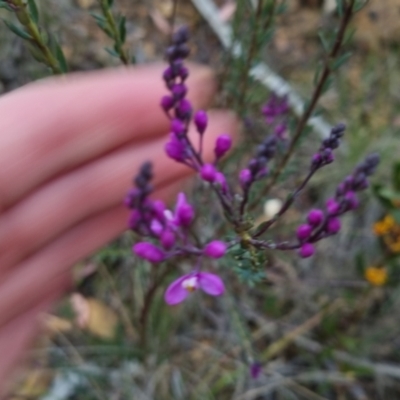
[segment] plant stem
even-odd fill
[[[108,26],[112,34],[115,45],[115,51],[118,53],[119,57],[123,64],[129,65],[129,59],[127,54],[124,49],[121,36],[114,17],[112,13],[109,5],[107,0],[100,0],[100,4],[104,15],[107,21]]]
[[[263,197],[269,192],[280,176],[292,156],[309,118],[310,118],[321,95],[324,87],[328,79],[332,72],[331,62],[338,54],[341,48],[346,30],[352,17],[355,0],[350,0],[345,10],[334,45],[325,61],[324,68],[315,89],[310,102],[304,111],[291,141],[288,149],[281,161],[277,166],[269,182],[258,198],[252,203],[252,207],[260,202]]]
[[[27,8],[27,4],[26,4],[21,0],[11,0],[9,3],[15,7],[17,17],[20,22],[32,38],[31,41],[38,49],[43,57],[43,62],[51,69],[54,74],[62,74],[62,70],[57,59],[47,45],[45,41],[40,32],[39,28],[32,18]]]
[[[288,197],[278,213],[271,219],[264,224],[253,236],[254,239],[260,236],[274,224],[290,207],[311,178],[318,169],[319,168],[311,168],[309,173],[297,189],[290,195]]]
[[[140,341],[143,352],[145,352],[147,345],[147,332],[148,318],[151,305],[154,297],[159,286],[163,283],[165,279],[175,266],[169,263],[162,273],[155,279],[153,283],[150,287],[145,296],[144,303],[140,316],[139,320],[140,324]]]

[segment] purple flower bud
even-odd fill
[[[256,180],[262,179],[264,177],[268,174],[268,170],[269,171],[267,166],[265,166],[261,168],[257,173],[255,177]]]
[[[326,207],[328,212],[328,214],[333,215],[337,214],[340,208],[340,206],[338,202],[335,199],[331,198],[332,199],[328,199],[326,203]]]
[[[175,242],[175,236],[173,232],[171,230],[167,229],[163,231],[160,237],[161,243],[163,247],[167,250],[169,250],[174,246]]]
[[[161,107],[165,110],[163,111],[168,112],[174,105],[174,99],[170,96],[163,96],[161,100]]]
[[[186,227],[190,225],[193,220],[194,216],[194,210],[192,206],[187,202],[185,194],[181,192],[178,196],[175,212],[175,216],[176,222],[179,225]]]
[[[139,256],[140,257],[149,261],[153,263],[157,263],[163,261],[165,257],[165,254],[161,249],[154,245],[150,243],[146,242],[142,242],[135,244],[133,247],[133,252]]]
[[[334,217],[329,219],[327,225],[327,232],[333,234],[338,233],[341,227],[341,223],[339,218]]]
[[[310,243],[304,243],[299,250],[298,254],[303,258],[307,258],[312,256],[314,254],[315,250],[314,246]]]
[[[221,187],[223,193],[226,194],[228,190],[228,188],[225,176],[223,173],[219,172],[217,172],[216,177],[216,183],[218,183]]]
[[[239,178],[240,184],[243,190],[251,181],[252,179],[252,174],[250,170],[248,169],[244,169],[240,171]]]
[[[253,362],[250,367],[250,374],[252,378],[253,379],[257,379],[260,375],[262,371],[262,365],[258,362]]]
[[[180,118],[185,119],[189,118],[192,112],[192,107],[190,102],[186,99],[182,99],[179,103],[177,109],[176,108],[177,116]]]
[[[142,218],[141,217],[141,213],[137,210],[133,210],[130,214],[128,220],[128,227],[133,230],[135,230],[138,226],[138,225]]]
[[[345,199],[349,209],[356,209],[359,205],[359,201],[357,196],[355,192],[351,191],[350,191],[345,194]]]
[[[224,256],[226,252],[227,247],[225,243],[221,241],[215,240],[209,243],[208,243],[204,249],[204,254],[209,257],[214,258],[220,258]]]
[[[166,208],[165,204],[163,201],[159,200],[155,200],[152,204],[152,208],[155,215],[160,221],[163,221],[164,219],[164,212]]]
[[[313,155],[312,159],[312,163],[313,165],[317,166],[321,163],[322,159],[320,154],[318,153],[317,153]]]
[[[194,118],[194,122],[199,133],[202,134],[205,132],[208,122],[208,117],[206,112],[202,110],[198,110],[200,111],[197,111]]]
[[[189,75],[189,69],[184,66],[182,66],[179,70],[179,75],[183,81],[186,80]]]
[[[284,134],[286,130],[286,124],[282,123],[275,125],[274,131],[275,135],[280,139],[284,139]]]
[[[311,226],[307,224],[304,224],[299,226],[296,233],[299,240],[302,241],[308,238],[311,234],[313,229],[312,226]]]
[[[129,190],[124,200],[124,205],[129,208],[134,208],[135,206],[134,204],[135,200],[139,195],[140,194],[140,190],[136,188]]]
[[[180,137],[185,131],[185,124],[180,120],[175,118],[171,122],[171,131],[177,135],[177,137]]]
[[[217,175],[217,171],[213,164],[205,164],[201,167],[200,174],[201,178],[204,180],[209,182],[212,183],[216,180]]]
[[[319,209],[312,209],[309,213],[307,217],[307,220],[309,224],[313,226],[317,226],[322,222],[324,215],[323,211]]]
[[[153,219],[151,220],[150,229],[154,235],[158,236],[162,233],[163,229],[163,225],[157,219]]]
[[[339,184],[336,190],[337,197],[338,196],[340,196],[344,194],[346,190],[345,185],[343,182]]]
[[[215,150],[215,154],[217,158],[218,159],[222,157],[231,147],[232,143],[232,140],[230,136],[226,134],[223,134],[218,137],[216,141]]]
[[[180,161],[184,161],[186,152],[185,151],[185,145],[181,142],[178,139],[173,133],[171,137],[170,141],[166,143],[165,148],[165,150],[168,156],[173,159],[179,162]]]
[[[171,91],[175,99],[179,100],[184,98],[187,92],[187,89],[185,85],[183,84],[178,84],[174,85]]]
[[[173,69],[170,67],[169,67],[165,69],[163,73],[163,77],[165,81],[169,81],[175,78]]]

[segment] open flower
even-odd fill
[[[211,273],[203,272],[194,272],[183,276],[172,282],[167,289],[164,296],[166,303],[170,305],[175,305],[185,300],[189,293],[199,289],[212,296],[219,296],[223,294],[225,290],[224,284],[219,276]]]
[[[376,286],[384,286],[387,281],[388,277],[388,273],[386,268],[382,268],[370,266],[371,267],[366,268],[365,273],[365,278],[371,285]]]

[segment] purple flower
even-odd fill
[[[285,134],[286,129],[286,125],[284,123],[280,123],[275,126],[274,131],[275,135],[280,139],[284,139],[285,137],[284,132]]]
[[[326,203],[326,207],[328,212],[328,214],[333,215],[337,214],[340,208],[340,206],[338,202],[335,199],[331,198],[329,199],[328,199]]]
[[[185,300],[190,293],[200,288],[204,292],[212,296],[219,296],[223,294],[225,290],[224,284],[219,276],[211,273],[203,272],[195,272],[183,276],[172,282],[167,289],[164,296],[166,303],[170,305],[175,305]]]
[[[163,229],[163,225],[156,219],[152,219],[150,226],[151,231],[157,236],[158,236],[162,233]]]
[[[163,96],[161,100],[161,107],[165,110],[163,111],[167,112],[173,107],[174,103],[174,99],[170,96]]]
[[[302,258],[306,258],[310,257],[314,254],[315,250],[314,246],[310,243],[304,243],[299,250],[299,254]]]
[[[133,252],[137,254],[140,257],[149,261],[153,263],[157,263],[163,261],[165,257],[165,253],[159,248],[151,243],[145,242],[139,242],[133,246]]]
[[[211,164],[205,164],[201,167],[200,174],[200,175],[202,179],[211,183],[213,183],[216,179],[217,175],[217,171],[215,167]]]
[[[307,224],[302,224],[304,225],[300,225],[297,230],[297,238],[301,241],[302,241],[308,238],[311,234],[313,227]]]
[[[176,134],[178,138],[185,132],[185,127],[184,123],[180,120],[175,118],[171,122],[171,131]]]
[[[232,140],[230,136],[226,134],[223,134],[218,137],[216,141],[215,150],[214,149],[215,153],[217,159],[221,158],[231,147],[232,143]]]
[[[322,210],[318,209],[312,209],[309,213],[307,217],[307,219],[310,225],[314,226],[318,226],[322,221],[324,217],[324,214]]]
[[[354,209],[358,207],[359,203],[359,201],[355,192],[351,191],[348,191],[345,195],[345,197],[346,203],[349,209]]]
[[[181,192],[181,193],[178,194],[176,207],[175,210],[175,220],[176,224],[181,226],[188,227],[191,223],[193,221],[194,215],[194,210],[192,206],[187,202],[185,194]]]
[[[152,204],[152,208],[155,215],[160,221],[164,220],[164,212],[166,208],[165,203],[161,200],[154,200]]]
[[[169,250],[174,246],[175,242],[175,236],[173,232],[171,230],[167,229],[163,231],[160,237],[161,243],[163,247],[167,250]]]
[[[135,230],[138,226],[138,225],[141,220],[141,213],[137,210],[133,210],[130,214],[128,220],[128,227],[133,230]]]
[[[253,379],[257,379],[260,375],[262,371],[262,365],[258,362],[253,362],[250,367],[250,374],[252,378]]]
[[[228,190],[228,188],[225,176],[223,173],[219,172],[217,172],[216,177],[216,183],[217,183],[221,186],[222,190],[223,193],[226,194]]]
[[[252,178],[252,174],[250,170],[246,168],[246,169],[241,170],[239,174],[239,180],[242,188],[244,188],[251,182]]]
[[[333,234],[338,233],[341,227],[341,223],[339,218],[333,217],[335,218],[330,218],[327,223],[327,232]]]
[[[225,243],[221,241],[215,240],[209,243],[208,243],[204,249],[204,254],[212,258],[220,258],[224,256],[226,252],[227,247]]]
[[[202,134],[204,133],[207,127],[208,121],[208,117],[206,112],[202,110],[198,110],[200,111],[197,111],[194,117],[194,122],[199,133]]]
[[[165,148],[165,150],[168,156],[173,159],[177,161],[183,161],[185,158],[186,151],[185,150],[185,145],[181,142],[179,140],[176,136],[175,134],[171,134],[171,136],[170,141],[166,143]]]

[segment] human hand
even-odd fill
[[[169,160],[164,154],[163,148],[169,131],[169,123],[159,107],[160,98],[166,92],[161,79],[162,66],[146,66],[137,68],[77,74],[62,78],[53,78],[31,84],[0,98],[0,363],[0,388],[4,387],[5,379],[11,368],[18,360],[36,331],[36,317],[64,292],[71,285],[70,268],[75,262],[88,255],[120,234],[126,227],[127,212],[122,205],[122,199],[131,185],[131,179],[143,162],[150,160],[154,162],[156,197],[166,199],[175,193],[182,178],[190,172],[187,168]],[[208,107],[214,93],[212,74],[208,69],[192,65],[189,83],[189,96],[196,109]],[[236,125],[234,117],[226,112],[212,112],[205,140],[205,157],[211,159],[216,136],[224,131],[235,135]]]

